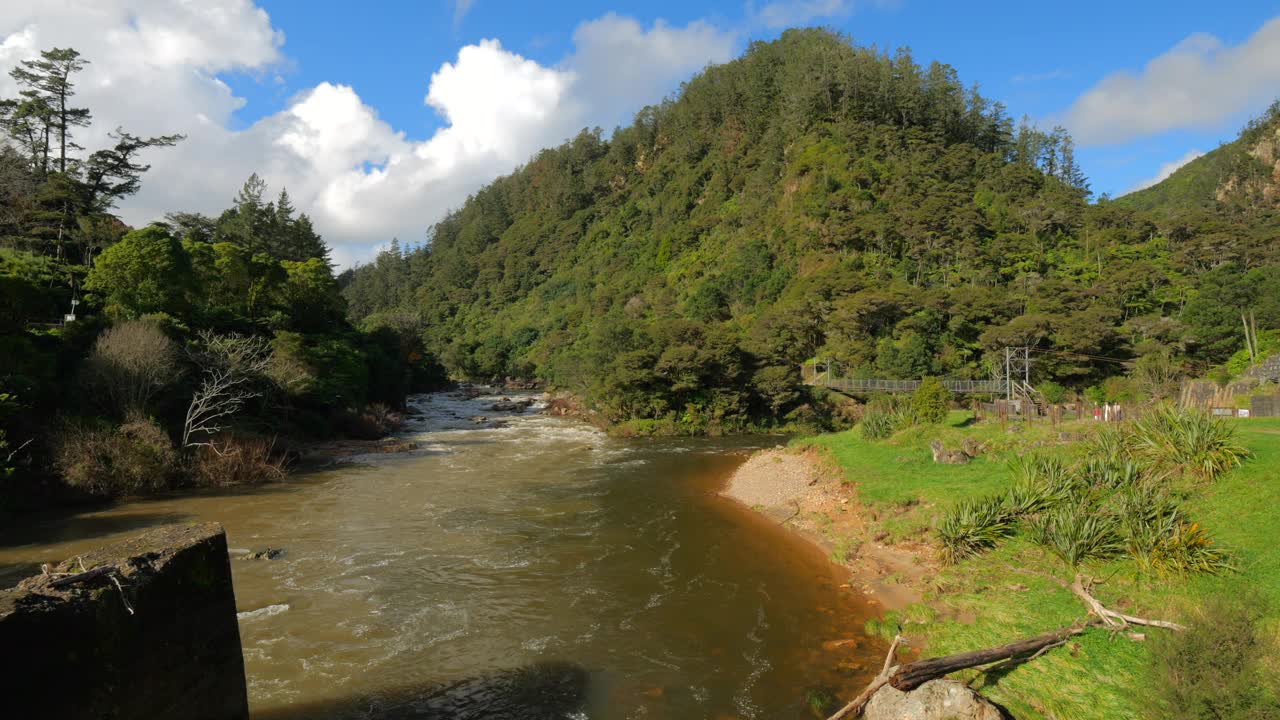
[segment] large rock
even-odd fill
[[[941,679],[928,682],[910,692],[905,693],[887,685],[876,692],[866,706],[863,720],[1009,720],[1009,716],[1000,708],[976,693],[963,684],[949,679]]]
[[[948,450],[941,440],[934,440],[930,444],[934,462],[944,464],[967,464],[970,460],[970,456],[962,450]]]
[[[67,561],[0,594],[0,647],[5,650],[4,670],[0,672],[0,700],[5,718],[129,719],[242,720],[249,718],[244,668],[225,533],[218,523],[162,527]],[[67,580],[86,568],[91,573],[72,582]]]

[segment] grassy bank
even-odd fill
[[[858,429],[796,441],[826,449],[856,489],[870,519],[866,533],[887,543],[922,541],[937,548],[935,527],[942,516],[959,501],[987,497],[1007,490],[1015,483],[1007,463],[1010,455],[1042,454],[1070,461],[1081,454],[1081,442],[1060,442],[1060,433],[1087,434],[1096,429],[1088,422],[1058,426],[1033,425],[1012,433],[997,424],[970,423],[966,415],[954,412],[943,425],[911,428],[880,442],[863,440]],[[1253,454],[1242,466],[1209,483],[1188,483],[1177,490],[1188,517],[1204,526],[1217,544],[1228,549],[1237,572],[1220,575],[1154,575],[1140,572],[1135,562],[1124,558],[1085,563],[1079,571],[1104,580],[1094,593],[1108,607],[1141,616],[1196,622],[1198,608],[1217,599],[1259,594],[1270,605],[1260,626],[1273,640],[1280,625],[1280,419],[1232,421],[1238,438]],[[1081,621],[1085,616],[1084,605],[1067,587],[1075,571],[1020,532],[989,551],[948,566],[940,564],[921,581],[924,601],[888,615],[875,630],[890,636],[900,628],[929,657],[991,646]],[[1165,717],[1151,708],[1156,695],[1163,692],[1150,669],[1161,629],[1147,631],[1150,642],[1135,642],[1097,629],[1032,661],[995,672],[970,671],[959,675],[1021,718],[1099,719]],[[928,443],[937,438],[954,448],[967,437],[987,443],[988,451],[965,466],[933,464]],[[1271,675],[1279,675],[1273,641],[1250,650],[1269,657]],[[1276,717],[1223,711],[1217,714],[1189,714],[1184,717]]]

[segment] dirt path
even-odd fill
[[[913,544],[884,545],[867,530],[866,511],[858,500],[855,484],[842,482],[840,471],[816,450],[773,449],[755,452],[730,478],[720,493],[768,516],[821,547],[834,561],[848,567],[852,576],[850,586],[875,599],[887,609],[898,609],[920,600],[920,580],[936,571],[926,546]]]

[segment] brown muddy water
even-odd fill
[[[773,440],[615,440],[572,420],[529,414],[504,417],[505,427],[478,429],[470,420],[495,399],[431,395],[415,401],[424,416],[406,431],[421,447],[409,454],[368,457],[262,488],[125,503],[96,512],[47,517],[0,532],[0,585],[8,586],[43,562],[63,559],[155,524],[213,519],[225,524],[232,549],[285,548],[281,559],[232,562],[251,702],[254,718],[715,718],[813,718],[808,699],[816,688],[850,697],[875,673],[884,648],[862,634],[862,624],[875,612],[820,551],[745,508],[717,496],[714,491],[750,448]]]

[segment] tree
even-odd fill
[[[274,218],[274,212],[269,213],[263,199],[267,184],[254,172],[242,186],[233,202],[233,206],[218,219],[218,239],[235,243],[252,253],[271,251],[267,236],[269,224]]]
[[[119,242],[102,253],[86,279],[85,288],[104,296],[108,309],[127,318],[135,318],[148,313],[179,313],[186,304],[186,295],[191,286],[191,259],[178,241],[163,226],[153,225],[129,233]]]
[[[267,374],[271,367],[271,345],[265,338],[231,334],[221,335],[203,330],[199,336],[198,348],[189,353],[194,363],[201,369],[201,384],[192,397],[185,416],[181,438],[181,448],[212,446],[213,439],[224,430],[231,419],[240,412],[249,400],[261,395],[261,391],[254,383]]]
[[[293,329],[309,332],[319,332],[339,322],[344,314],[345,308],[339,288],[328,265],[318,257],[300,262],[285,260],[280,263],[285,272],[285,279],[280,289],[282,302],[290,325]]]
[[[58,173],[68,172],[68,150],[82,149],[71,140],[72,128],[89,126],[92,117],[88,109],[71,107],[70,101],[74,94],[73,74],[82,70],[87,63],[76,50],[68,48],[53,48],[40,52],[40,58],[22,61],[9,73],[20,88],[23,99],[19,104],[20,109],[17,113],[27,121],[34,121],[43,127],[33,149],[40,153],[39,167],[42,175],[49,174],[51,136],[56,136],[58,145]],[[33,138],[32,129],[19,128],[19,133],[30,147]]]
[[[178,134],[153,137],[143,139],[118,128],[109,136],[117,142],[112,148],[96,151],[89,158],[86,165],[84,185],[88,194],[87,204],[91,212],[105,213],[112,209],[118,200],[136,193],[141,188],[141,175],[150,169],[150,165],[141,164],[136,161],[137,154],[144,149],[155,147],[172,147],[186,137]]]

